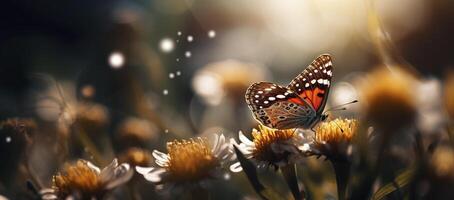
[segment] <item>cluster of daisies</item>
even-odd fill
[[[284,130],[271,129],[261,125],[252,130],[252,141],[240,131],[238,144],[233,138],[229,139],[222,135],[214,134],[212,140],[205,138],[193,138],[186,140],[175,140],[167,143],[167,153],[156,150],[151,152],[156,164],[152,167],[136,166],[135,169],[128,163],[119,164],[116,158],[102,170],[91,162],[84,160],[80,160],[72,165],[66,165],[62,171],[53,176],[53,187],[41,190],[42,199],[48,200],[72,197],[79,199],[89,199],[93,197],[97,199],[102,199],[113,189],[129,181],[133,176],[135,172],[142,175],[148,181],[152,182],[160,193],[167,195],[178,193],[186,190],[209,187],[211,180],[227,179],[229,171],[238,172],[242,171],[242,167],[236,159],[236,155],[233,149],[235,145],[247,159],[251,160],[257,168],[280,167],[297,163],[304,157],[308,155],[314,155],[332,157],[346,156],[349,143],[356,130],[357,124],[356,120],[338,119],[333,121],[321,123],[316,131],[316,135],[309,135],[303,131],[294,129]]]
[[[147,180],[153,184],[155,190],[166,197],[180,194],[186,191],[197,191],[208,188],[214,180],[228,180],[231,173],[245,172],[253,188],[257,185],[254,173],[261,170],[270,170],[281,171],[295,199],[305,198],[304,188],[297,179],[295,168],[303,165],[307,157],[323,158],[332,164],[335,176],[339,199],[368,199],[374,191],[381,195],[388,194],[399,187],[387,188],[385,183],[380,184],[387,193],[373,188],[380,176],[380,170],[387,166],[392,155],[393,144],[408,136],[416,138],[416,143],[423,143],[417,139],[421,136],[415,123],[421,113],[416,106],[417,102],[412,87],[418,84],[417,80],[403,71],[396,70],[391,73],[385,70],[379,70],[367,76],[367,81],[375,83],[361,90],[364,102],[360,119],[334,118],[317,124],[313,130],[295,129],[273,129],[260,124],[249,133],[239,132],[238,138],[229,138],[222,134],[214,134],[210,137],[201,137],[169,141],[166,145],[166,152],[155,150],[151,152],[138,148],[132,148],[115,158],[109,164],[96,159],[97,152],[90,148],[93,144],[81,140],[93,156],[93,163],[86,160],[80,160],[72,164],[67,164],[52,177],[52,186],[39,191],[41,198],[45,200],[64,199],[106,199],[118,187],[138,178]],[[441,186],[427,189],[423,195],[439,194],[438,189],[453,182],[454,156],[453,149],[450,145],[438,145],[430,145],[430,153],[424,147],[418,146],[419,156],[415,165],[421,167],[411,170],[420,172],[411,189],[418,190],[418,180],[422,183],[428,182]],[[136,141],[153,140],[153,135],[142,134],[154,129],[142,120],[131,118],[119,127],[125,135],[120,134],[124,141]],[[0,124],[0,128],[12,132],[29,132],[30,122],[8,121]],[[74,118],[82,124],[104,124],[104,117],[91,118],[83,113]],[[28,142],[28,136],[24,134],[10,134],[8,141],[20,141],[23,146]],[[402,176],[396,184],[403,187],[410,182]],[[90,125],[81,129],[102,129],[94,125]],[[452,133],[454,129],[450,120],[448,128]],[[259,189],[254,188],[260,196],[265,196]],[[452,90],[448,90],[449,98],[453,99]],[[102,169],[92,163],[106,165]],[[101,117],[104,109],[98,109]],[[414,131],[406,135],[400,133]],[[450,111],[449,116],[454,116]]]

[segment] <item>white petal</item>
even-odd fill
[[[216,146],[212,148],[212,153],[216,154],[216,152],[218,152],[222,146],[222,144],[223,146],[225,142],[225,138],[223,134],[221,134],[219,138],[218,136],[216,143]]]
[[[221,147],[219,151],[214,154],[216,158],[220,158],[222,160],[226,159],[231,155],[229,150],[230,146],[227,142],[226,144],[225,144]]]
[[[111,181],[114,177],[115,176],[114,171],[117,166],[118,166],[118,162],[117,159],[114,159],[109,165],[102,169],[101,173],[100,174],[101,181],[106,182],[107,182]]]
[[[222,133],[220,137],[219,136],[219,141],[218,150],[217,151],[221,150],[224,146],[226,144],[225,141],[225,137]]]
[[[154,150],[152,153],[153,157],[157,160],[164,162],[168,162],[169,157],[168,155],[157,150]]]
[[[101,171],[100,168],[99,168],[95,165],[92,163],[88,161],[83,160],[83,162],[85,162],[89,168],[96,172],[98,175]]]
[[[155,162],[158,166],[163,167],[164,167],[168,166],[168,162],[166,161],[159,160],[155,160]]]
[[[245,136],[242,132],[241,130],[239,133],[239,140],[243,143],[247,145],[253,145],[254,143]]]
[[[235,162],[237,163],[232,164],[229,169],[231,169],[229,170],[235,173],[243,171],[242,170],[242,168],[240,162]]]
[[[217,134],[213,134],[214,136],[214,143],[212,147],[212,152],[214,152],[214,150],[218,148],[219,142],[218,140],[219,138]]]
[[[165,169],[161,168],[156,168],[156,169],[152,171],[147,174],[144,175],[144,178],[149,181],[155,183],[160,182],[162,180],[162,176],[166,171]]]
[[[310,150],[310,145],[306,143],[302,145],[303,146],[298,147],[301,151],[305,152]]]
[[[115,168],[113,173],[114,175],[112,179],[107,183],[106,188],[107,189],[111,189],[129,181],[132,177],[134,173],[134,170],[132,170],[129,164],[125,163],[124,163],[119,166]]]
[[[149,173],[155,169],[154,167],[144,167],[136,166],[135,168],[138,173],[144,175]]]
[[[239,144],[232,138],[230,138],[230,144],[233,145],[238,145],[236,146],[241,145]]]

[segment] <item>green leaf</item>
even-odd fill
[[[415,172],[415,169],[416,168],[412,167],[408,169],[403,171],[402,173],[397,176],[394,182],[386,184],[376,192],[373,195],[371,199],[374,200],[380,200],[396,190],[405,186],[413,179],[413,176]]]

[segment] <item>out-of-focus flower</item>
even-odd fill
[[[234,60],[227,60],[208,64],[200,69],[193,78],[192,85],[196,93],[208,104],[215,105],[219,104],[224,96],[229,96],[236,100],[243,99],[244,92],[251,83],[266,79],[267,73],[263,67],[250,63],[245,63]]]
[[[107,166],[101,170],[90,162],[85,160],[80,160],[73,165],[66,165],[63,171],[53,177],[53,184],[52,188],[53,192],[48,189],[44,192],[40,193],[45,194],[42,199],[52,199],[56,196],[60,199],[74,198],[77,199],[103,199],[108,193],[116,187],[129,181],[135,171],[130,168],[129,164],[124,163],[119,165],[116,158]]]
[[[297,162],[300,158],[301,152],[298,148],[298,145],[304,143],[304,139],[300,133],[299,135],[296,129],[288,129],[282,130],[269,128],[265,126],[259,125],[258,130],[253,128],[252,132],[253,140],[249,140],[240,130],[239,135],[240,144],[236,144],[241,152],[245,155],[245,157],[255,162],[258,168],[265,168],[271,166],[278,167],[285,166],[289,164]],[[239,162],[232,164],[230,170],[234,172],[240,172],[242,169]],[[232,143],[237,143],[233,140],[232,138]]]
[[[164,193],[172,191],[173,192],[195,187],[206,187],[209,180],[224,177],[225,171],[224,169],[233,156],[232,151],[230,147],[230,143],[226,141],[224,135],[219,136],[215,135],[215,140],[214,145],[210,146],[206,138],[198,138],[194,139],[169,142],[167,144],[168,155],[156,150],[153,151],[153,156],[158,167],[136,167],[137,172],[143,175],[145,179],[156,184],[157,185],[157,189]]]
[[[427,179],[423,182],[428,183],[425,188],[423,188],[422,192],[425,197],[436,199],[454,199],[454,193],[452,190],[452,186],[454,183],[454,151],[451,146],[445,145],[439,145],[435,150],[433,154],[429,160],[429,167],[425,169],[426,171]]]
[[[446,108],[446,109],[451,119],[454,119],[454,72],[450,72],[446,80],[445,85],[445,87],[444,94],[445,92],[444,101]]]
[[[367,82],[361,85],[361,99],[363,103],[366,119],[371,120],[374,125],[381,129],[388,130],[398,129],[412,123],[416,117],[416,105],[413,93],[417,82],[411,75],[400,69],[396,68],[389,69],[383,68],[370,73],[367,78]]]
[[[358,126],[357,120],[353,119],[341,119],[337,118],[337,119],[327,122],[323,122],[318,125],[315,129],[315,136],[312,142],[309,144],[310,148],[305,149],[307,154],[310,155],[325,156],[331,160],[339,160],[346,161],[351,153],[352,147],[351,142],[357,132]]]
[[[76,108],[76,112],[75,121],[78,125],[86,131],[91,132],[96,132],[103,129],[104,128],[108,125],[109,121],[109,116],[107,110],[103,105],[92,103],[79,103]]]
[[[439,146],[435,151],[432,156],[430,160],[431,171],[433,176],[439,179],[454,180],[454,151],[452,148],[445,146]]]
[[[94,86],[90,85],[83,85],[85,86],[81,87],[80,92],[82,97],[87,98],[93,98],[95,96],[96,92],[96,90]]]
[[[418,110],[417,126],[421,132],[426,133],[434,133],[439,132],[440,129],[444,127],[442,125],[444,122],[446,117],[443,109],[442,88],[441,83],[436,79],[430,79],[426,80],[422,80],[417,87],[417,93],[421,95],[415,95],[415,99],[417,99],[417,112]]]
[[[128,163],[133,166],[149,166],[151,163],[152,159],[150,151],[143,149],[132,147],[134,148],[130,148],[119,156],[119,158],[120,162],[124,162]]]
[[[119,139],[124,142],[134,144],[139,143],[148,142],[157,138],[157,129],[154,124],[153,124],[147,120],[133,117],[130,117],[123,121],[119,126],[117,130],[117,134]]]

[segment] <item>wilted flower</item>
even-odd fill
[[[309,145],[309,148],[305,147],[301,147],[302,149],[305,148],[307,154],[312,155],[325,156],[331,160],[341,160],[346,161],[348,157],[351,152],[351,142],[354,137],[356,133],[358,128],[358,124],[357,120],[353,119],[338,119],[340,118],[327,122],[321,122],[315,129],[315,136],[313,140]]]
[[[416,107],[415,98],[413,98],[413,93],[416,82],[412,76],[404,71],[397,68],[393,68],[392,71],[384,68],[372,72],[367,78],[367,84],[363,84],[361,91],[362,99],[365,106],[364,109],[367,119],[372,121],[378,128],[387,130],[400,128],[412,123],[416,116]]]
[[[224,175],[224,167],[231,159],[233,155],[230,147],[230,143],[226,141],[224,135],[219,136],[215,135],[215,141],[214,145],[210,146],[206,138],[199,138],[187,140],[177,140],[167,143],[167,148],[168,154],[163,153],[154,149],[152,154],[158,167],[136,167],[137,172],[143,175],[145,179],[156,184],[158,189],[165,193],[171,191],[180,190],[189,187],[205,187],[207,182],[211,179],[219,178]]]
[[[133,147],[134,148],[130,148],[119,156],[119,160],[122,162],[124,162],[128,163],[133,166],[148,166],[151,164],[152,158],[150,151],[144,149]]]
[[[56,196],[60,199],[72,198],[79,199],[101,199],[107,195],[109,191],[113,190],[116,187],[128,181],[132,176],[134,172],[129,165],[125,163],[118,165],[117,159],[115,159],[107,166],[101,170],[90,162],[85,160],[80,160],[73,165],[66,165],[63,171],[53,177],[53,184],[52,188],[54,195],[52,195],[48,190],[43,197],[43,199],[52,199]]]
[[[240,130],[239,135],[239,139],[241,143],[236,145],[243,154],[244,154],[246,158],[253,160],[256,164],[258,168],[264,168],[270,166],[274,166],[275,168],[297,162],[300,157],[301,151],[296,147],[303,142],[303,137],[298,133],[296,129],[286,129],[284,130],[272,129],[262,125],[259,125],[258,130],[253,128],[252,132],[253,140],[249,140]],[[234,172],[238,172],[242,170],[239,161],[230,167],[230,170]],[[233,140],[232,138],[232,143],[237,143]]]

